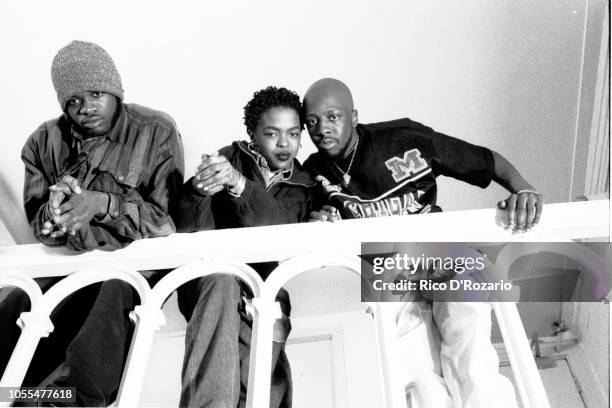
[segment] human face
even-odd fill
[[[255,132],[251,134],[253,141],[258,145],[260,152],[266,160],[268,165],[272,170],[285,169],[290,167],[299,149],[301,134],[301,129],[299,115],[294,109],[282,107],[273,107],[264,112],[259,119]]]
[[[110,94],[98,91],[86,91],[71,96],[66,103],[65,110],[68,115],[77,126],[82,134],[87,137],[105,135],[111,130],[118,107],[118,102],[116,97]]]
[[[349,145],[357,123],[357,112],[348,104],[343,102],[341,98],[333,94],[324,94],[322,95],[312,95],[305,100],[305,114],[306,127],[313,142],[320,152],[332,158],[338,157],[342,157]]]

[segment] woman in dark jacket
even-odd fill
[[[178,232],[190,232],[218,228],[237,228],[307,221],[314,206],[313,200],[316,182],[294,157],[299,149],[302,128],[301,105],[297,94],[284,88],[269,87],[255,93],[244,109],[244,122],[251,140],[234,142],[213,155],[203,155],[196,175],[185,183],[174,218]],[[245,404],[251,332],[251,322],[245,312],[243,297],[251,295],[246,287],[231,275],[217,274],[192,281],[179,288],[179,306],[188,321],[185,356],[182,375],[181,406],[204,406],[208,404],[233,407]],[[275,324],[271,400],[270,407],[291,407],[291,382],[289,366],[284,350],[284,345],[290,330],[290,305],[287,291],[280,290],[277,299],[285,316]],[[252,265],[264,279],[277,263],[265,263]]]

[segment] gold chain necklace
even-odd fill
[[[351,176],[348,173],[350,172],[356,153],[358,146],[359,140],[359,136],[358,134],[357,139],[357,140],[354,147],[348,167],[346,171],[343,171],[333,160],[332,162],[336,167],[342,174],[342,185],[346,188],[349,184],[351,180]]]

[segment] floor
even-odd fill
[[[568,365],[567,360],[563,359],[555,360],[556,366],[551,368],[539,369],[549,399],[551,408],[605,408],[603,407],[587,407],[584,402],[581,396],[573,376]],[[511,366],[500,367],[500,372],[514,382],[511,368]],[[519,407],[521,405],[519,400]]]

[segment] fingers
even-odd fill
[[[215,164],[210,166],[204,170],[196,174],[195,179],[199,181],[205,181],[209,179],[222,172],[228,171],[232,168],[228,163],[227,165],[223,164]]]
[[[199,189],[203,195],[213,195],[221,191],[225,188],[224,185],[215,184],[200,188]]]
[[[78,180],[71,176],[67,176],[69,175],[63,177],[61,181],[58,183],[49,187],[50,192],[49,203],[52,208],[58,208],[65,198],[73,193],[77,194],[81,194],[82,190],[79,184]]]
[[[334,207],[330,205],[324,205],[321,209],[327,211],[328,215],[328,219],[329,221],[334,222],[340,220],[341,218],[339,211]]]
[[[219,184],[214,180],[210,180],[210,179],[205,182],[200,182],[194,178],[192,182],[193,188],[197,190],[199,194],[206,195],[213,195],[225,188],[224,184]]]
[[[50,221],[48,221],[43,224],[43,228],[41,231],[42,234],[51,238],[56,238],[64,236],[68,230],[67,228],[54,224]]]
[[[310,213],[310,217],[309,222],[323,221],[327,221],[328,217],[327,215],[327,211],[322,210],[320,211],[313,211]]]
[[[193,181],[194,187],[204,193],[210,192],[214,188],[216,193],[225,187],[233,188],[239,181],[240,174],[224,157],[222,163],[216,163],[210,166],[205,170],[197,174]],[[216,188],[221,185],[220,189]]]
[[[543,204],[543,196],[535,192],[520,192],[520,196],[526,196],[525,203],[526,207],[525,209],[526,215],[525,228],[529,229],[538,224],[541,215]]]
[[[226,172],[233,168],[224,156],[209,156],[205,159],[202,162],[197,168],[194,180],[194,187],[206,191],[205,187],[210,187],[215,184],[224,176]],[[202,155],[203,158],[206,155]],[[215,176],[219,177],[214,178]]]
[[[61,202],[65,199],[66,195],[62,192],[58,191],[52,191],[50,194],[49,202],[51,207],[51,209],[56,209],[60,206]]]
[[[59,226],[59,227],[65,231],[67,229],[68,223],[73,217],[72,213],[68,212],[69,213],[64,213],[61,215],[55,215],[53,218],[54,223]]]
[[[44,223],[41,232],[44,236],[49,236],[53,238],[61,237],[67,234],[73,235],[85,225],[88,225],[90,221],[97,211],[96,202],[96,195],[80,188],[77,180],[69,176],[65,176],[61,182],[51,187],[50,204],[49,212],[51,213],[52,219]],[[67,196],[69,199],[63,202]]]
[[[52,214],[54,217],[59,216],[63,214],[72,210],[73,208],[73,203],[70,201],[68,201],[64,203],[55,208],[52,209]]]
[[[66,232],[62,230],[58,230],[51,233],[50,236],[52,238],[57,238],[62,237],[66,235]]]
[[[316,221],[326,221],[333,222],[337,221],[341,219],[339,212],[335,207],[325,205],[321,210],[317,211],[311,211],[309,222]]]
[[[196,174],[195,178],[198,182],[202,182],[210,184],[214,181],[218,180],[228,175],[233,168],[228,162],[221,164],[216,164],[212,165],[205,170],[197,174]]]
[[[529,190],[527,191],[522,191],[516,194],[512,194],[505,200],[498,202],[497,207],[503,210],[507,210],[507,215],[508,227],[517,230],[528,230],[538,224],[541,215],[543,204],[543,199],[542,195],[534,191]]]
[[[538,194],[536,199],[535,206],[535,211],[533,223],[535,225],[537,225],[540,219],[541,213],[542,213],[543,201],[543,196]]]
[[[84,224],[81,222],[74,222],[71,226],[67,227],[67,232],[68,234],[73,236],[76,235],[77,231],[81,229],[82,228]]]
[[[214,156],[218,156],[220,152],[216,151],[212,154],[209,154],[205,153],[201,155],[201,160],[203,161],[209,158]]]
[[[506,209],[508,213],[508,225],[510,228],[514,228],[516,224],[516,216],[515,212],[517,200],[517,196],[513,193],[510,197],[505,200],[506,205]]]
[[[72,192],[67,184],[61,182],[49,187],[50,192],[49,203],[52,209],[54,208],[58,208],[63,201],[64,201],[65,197],[71,195]]]
[[[52,232],[53,226],[53,224],[49,221],[48,221],[44,223],[41,232],[44,235],[48,235]]]
[[[86,224],[82,218],[72,217],[65,222],[61,224],[57,224],[58,231],[63,235],[69,235],[73,236]]]
[[[69,175],[65,175],[62,179],[62,182],[68,185],[71,191],[77,194],[81,194],[82,191],[80,185],[79,181],[75,178]]]
[[[206,178],[194,179],[194,183],[196,184],[196,188],[203,191],[207,191],[212,189],[213,187],[220,186],[222,188],[229,183],[232,177],[231,173],[233,169],[231,166],[222,169],[216,173]]]
[[[525,222],[525,229],[531,229],[534,224],[535,215],[536,211],[536,204],[537,200],[535,196],[536,195],[528,194],[524,204],[526,205],[525,212],[526,217]]]
[[[58,229],[65,234],[73,235],[85,225],[87,224],[86,217],[80,216],[74,216],[71,214],[67,214],[66,218],[62,218],[58,224],[57,222]]]
[[[520,230],[525,229],[527,217],[527,208],[526,210],[528,197],[526,194],[518,194],[517,198],[515,210],[516,213],[515,218],[516,224],[516,228]]]
[[[206,195],[211,195],[208,190],[212,188],[214,186],[205,186],[204,184],[194,177],[192,180],[192,186],[199,194]]]
[[[211,166],[222,163],[228,163],[227,158],[226,160],[225,156],[221,156],[217,154],[213,155],[204,155],[203,153],[202,158],[203,158],[202,162],[198,165],[196,169],[196,173],[199,173],[207,169]]]
[[[54,192],[59,192],[63,193],[69,196],[72,192],[69,185],[61,181],[56,184],[49,187],[50,190]]]

